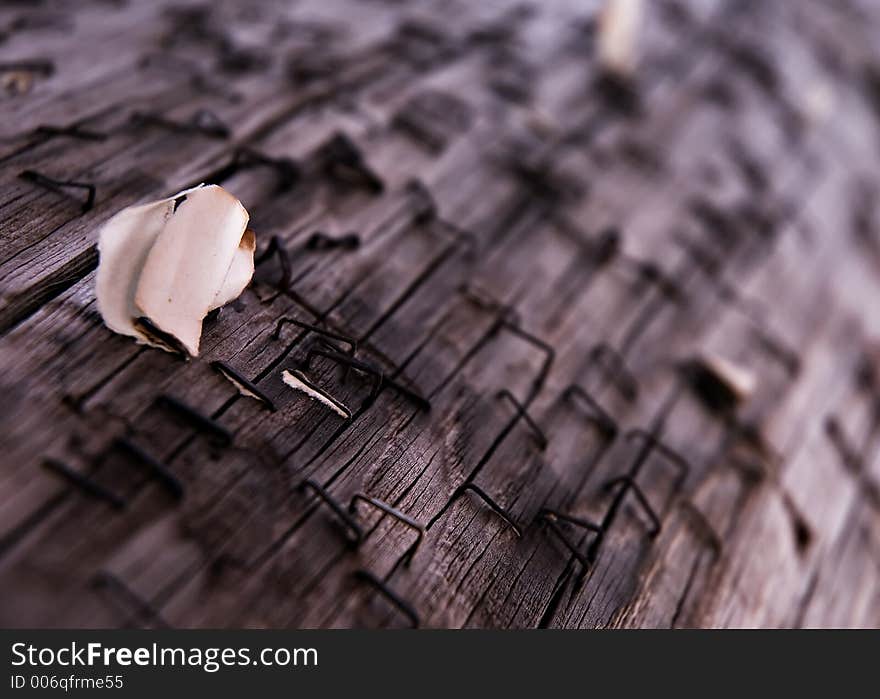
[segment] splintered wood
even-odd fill
[[[46,3],[0,6],[0,205],[3,209],[0,278],[0,621],[4,626],[173,627],[573,627],[880,626],[880,303],[880,160],[878,156],[880,7],[869,0],[781,2],[670,0],[618,4],[614,37],[599,0],[510,3],[442,0],[410,6],[384,1]],[[204,318],[197,358],[138,345],[104,326],[95,299],[98,230],[126,206],[159,200],[201,183],[219,184],[246,207],[257,242],[255,280],[235,301]]]

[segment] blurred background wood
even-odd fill
[[[597,1],[524,2],[300,0],[289,2],[44,2],[0,4],[0,380],[5,400],[0,417],[0,622],[5,626],[399,626],[458,627],[880,626],[880,467],[878,463],[880,234],[877,225],[880,7],[869,1],[655,0],[647,3],[633,85],[602,79],[595,57]],[[93,292],[98,227],[124,205],[161,198],[199,182],[220,182],[248,208],[261,253],[275,235],[290,254],[290,289],[279,289],[279,256],[262,256],[252,288],[206,324],[200,358],[187,362],[112,334],[101,324]],[[275,327],[285,316],[358,339],[357,357],[431,401],[428,412],[388,381],[370,404],[371,378],[317,356],[308,376],[355,412],[348,422],[280,381],[323,337],[300,326]],[[733,411],[718,412],[718,372],[697,379],[681,367],[696,356],[721,356],[754,379],[755,387]],[[414,528],[362,500],[351,515],[363,540],[349,547],[340,517],[302,482],[308,478],[346,509],[356,492],[380,500],[425,526],[423,541]],[[226,448],[155,401],[162,394],[182,400],[233,433]],[[261,388],[279,410],[242,396],[209,363],[223,360]],[[629,472],[657,516],[659,532],[633,489],[609,490],[602,485]],[[334,238],[356,233],[358,247],[308,245],[315,232]],[[544,510],[605,524],[598,549],[595,534]],[[366,571],[404,601],[399,609],[358,571]],[[586,391],[611,418],[602,422],[579,391]]]

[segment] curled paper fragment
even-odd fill
[[[282,379],[285,384],[292,388],[305,394],[310,398],[323,404],[345,419],[351,419],[351,411],[344,405],[327,394],[305,377],[301,372],[284,370],[282,373]]]
[[[276,406],[270,397],[263,392],[260,388],[231,366],[219,360],[215,360],[210,364],[214,369],[235,386],[241,395],[257,400],[272,412],[276,412]]]
[[[98,247],[100,256],[96,285],[98,307],[106,325],[115,332],[131,336],[139,342],[171,351],[182,351],[197,356],[203,319],[207,313],[237,298],[251,280],[254,270],[255,235],[246,228],[249,216],[239,201],[217,185],[193,187],[167,199],[124,209],[109,220],[100,231]]]
[[[707,406],[719,412],[731,412],[753,395],[757,387],[757,378],[750,370],[719,355],[710,353],[704,353],[690,360],[686,367],[692,388]]]
[[[719,355],[707,354],[702,357],[703,364],[718,377],[719,381],[723,382],[739,402],[747,399],[755,392],[757,380],[754,374],[743,366],[735,363]]]
[[[599,63],[602,69],[621,78],[629,78],[634,74],[638,58],[638,41],[643,9],[642,0],[607,0],[599,15],[597,46]]]

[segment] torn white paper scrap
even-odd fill
[[[706,353],[699,358],[705,367],[717,376],[719,381],[725,384],[737,401],[744,401],[753,394],[756,388],[757,380],[754,374],[746,368],[731,361],[719,355]]]
[[[126,208],[104,224],[99,236],[100,263],[96,283],[98,306],[106,325],[116,332],[134,337],[140,342],[168,349],[179,346],[192,356],[198,355],[203,316],[239,296],[254,275],[255,233],[246,229],[248,213],[237,199],[217,185],[194,187],[162,201]],[[148,333],[137,318],[146,318],[149,324],[176,341],[164,343],[157,333]]]
[[[324,392],[314,384],[307,379],[301,372],[284,370],[282,373],[282,379],[285,384],[296,390],[303,392],[309,397],[320,402],[332,410],[345,419],[350,419],[351,413],[347,407]]]
[[[197,356],[203,318],[212,308],[221,290],[245,231],[249,215],[239,201],[218,186],[197,189],[189,193],[167,220],[148,255],[142,270],[134,304],[161,330],[178,338],[192,356]]]
[[[96,279],[96,295],[98,307],[106,325],[115,332],[131,336],[145,342],[144,335],[134,326],[134,319],[141,314],[133,303],[141,270],[149,252],[166,222],[173,212],[175,198],[189,194],[188,190],[167,199],[123,209],[106,222],[100,231],[98,246],[100,261]]]
[[[623,78],[631,78],[636,69],[638,58],[638,42],[643,13],[642,0],[607,0],[599,15],[597,46],[599,63],[603,70]]]

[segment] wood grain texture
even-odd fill
[[[793,3],[734,0],[648,1],[635,83],[622,94],[601,80],[593,49],[599,1],[526,2],[300,0],[288,3],[86,1],[75,6],[46,1],[0,5],[0,388],[0,622],[5,626],[345,627],[406,626],[413,620],[359,574],[366,570],[399,596],[426,627],[749,627],[880,626],[880,353],[880,234],[877,223],[880,11],[868,0]],[[277,255],[265,256],[243,296],[205,324],[200,357],[187,362],[108,332],[94,299],[97,229],[124,205],[161,198],[198,182],[217,182],[241,198],[263,252],[274,235],[290,253],[289,288]],[[377,396],[369,376],[317,355],[306,374],[354,411],[347,421],[281,382],[323,340],[306,328],[275,325],[286,316],[357,339],[357,356],[384,376]],[[702,401],[681,366],[705,352],[722,355],[756,376],[756,390],[734,415],[719,415]],[[424,525],[424,536],[394,517],[362,502],[352,515],[361,541],[349,546],[342,520],[305,482],[316,483],[345,510],[357,492],[378,499]],[[234,435],[225,448],[155,400],[163,394],[181,399]],[[210,363],[224,361],[259,386],[278,410],[241,395]],[[374,182],[327,156],[340,135],[357,149]],[[147,463],[118,445],[121,438],[138,446],[183,487],[180,499]],[[94,207],[84,210],[86,189],[42,187],[27,172],[95,186]],[[359,236],[358,248],[311,249],[313,233]],[[608,481],[630,474],[660,521],[657,534],[634,489],[608,490]],[[599,534],[548,516],[548,510],[601,524]],[[80,486],[44,465],[56,459],[78,474]],[[612,431],[578,391],[587,392],[611,418]],[[400,386],[430,400],[426,412]],[[619,232],[620,250],[608,248],[610,230]]]

